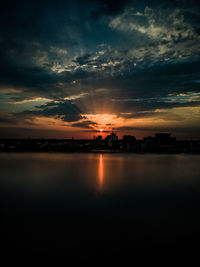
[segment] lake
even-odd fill
[[[200,224],[199,212],[200,200],[200,155],[172,155],[107,153],[103,154],[84,153],[80,154],[38,153],[1,153],[0,158],[0,171],[1,175],[0,184],[1,210],[2,217],[1,224],[1,241],[4,247],[2,251],[8,265],[20,263],[29,266],[37,266],[39,257],[44,264],[53,263],[60,267],[63,260],[67,264],[70,260],[83,263],[90,261],[96,262],[115,261],[133,261],[137,267],[141,264],[150,265],[169,266],[173,262],[187,261],[190,263],[197,258],[199,249],[198,245],[200,234],[199,228]]]

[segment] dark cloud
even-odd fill
[[[128,119],[132,119],[145,118],[153,118],[158,117],[159,119],[171,121],[180,121],[184,120],[184,117],[180,115],[178,115],[172,112],[161,112],[163,111],[155,112],[157,111],[151,112],[146,111],[144,112],[139,112],[127,114],[125,113],[121,113],[120,116],[121,117]]]
[[[90,55],[89,54],[85,54],[85,55],[81,57],[77,57],[75,61],[74,59],[74,62],[79,64],[80,65],[90,64],[91,60],[90,62]]]
[[[14,117],[6,115],[3,116],[2,114],[0,117],[0,124],[13,124],[17,123],[17,119]]]
[[[36,116],[49,117],[53,117],[61,119],[65,122],[71,122],[78,121],[84,118],[85,117],[81,115],[81,112],[79,108],[70,101],[63,101],[58,103],[56,102],[52,102],[48,103],[45,105],[38,106],[39,110],[26,110],[22,112],[13,114],[14,115],[20,117],[32,117]]]
[[[119,110],[123,110],[123,112],[135,112],[136,115],[133,115],[134,118],[134,116],[138,117],[141,116],[145,117],[145,112],[155,111],[159,109],[170,109],[174,108],[193,107],[199,107],[200,105],[200,101],[194,101],[186,103],[172,102],[172,103],[153,101],[147,101],[149,102],[144,101],[140,100],[142,101],[133,102],[133,101],[118,102],[118,106]],[[148,116],[152,113],[146,113],[146,116]]]
[[[98,131],[100,130],[90,129],[92,130],[82,130],[82,132],[87,133],[98,133],[100,136],[102,133],[102,132]],[[112,133],[110,132],[112,131],[104,130],[103,133],[110,133],[108,134]]]
[[[92,128],[93,129],[92,125],[95,126],[98,124],[92,121],[90,121],[86,120],[88,121],[84,121],[77,123],[75,123],[71,126],[75,127],[84,128]]]

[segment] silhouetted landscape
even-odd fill
[[[145,153],[200,153],[200,140],[177,140],[176,137],[171,137],[171,134],[167,133],[157,133],[154,137],[150,136],[146,137],[141,140],[137,140],[134,136],[130,135],[123,136],[123,140],[119,140],[117,135],[113,132],[104,139],[103,139],[101,135],[96,136],[92,139],[81,140],[72,138],[73,139],[29,139],[0,139],[0,152],[91,152],[104,153],[108,152],[113,153],[122,152]]]

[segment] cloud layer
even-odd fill
[[[96,131],[99,125],[108,130],[108,122],[104,124],[103,120],[97,121],[95,115],[102,114],[112,115],[121,120],[121,126],[111,122],[116,128],[136,129],[139,118],[145,124],[137,129],[148,127],[149,120],[153,123],[164,121],[169,129],[175,129],[172,121],[177,122],[177,129],[189,130],[192,135],[196,136],[196,125],[200,120],[197,115],[200,110],[200,66],[199,62],[200,48],[200,8],[197,1],[186,1],[182,0],[170,1],[106,1],[102,0],[90,1],[75,1],[30,1],[12,1],[12,5],[4,3],[0,12],[0,28],[1,32],[0,43],[0,93],[2,100],[0,127],[19,124],[34,123],[34,119],[43,117],[56,119],[65,125],[81,130],[89,128]]]

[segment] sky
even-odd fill
[[[0,15],[0,138],[73,138],[90,138],[100,134],[104,137],[113,130],[121,137],[128,134],[141,138],[159,132],[169,132],[181,139],[188,138],[200,138],[200,2],[193,0],[147,0],[125,0],[121,1],[109,0],[84,0],[12,1],[7,1],[1,4]]]

